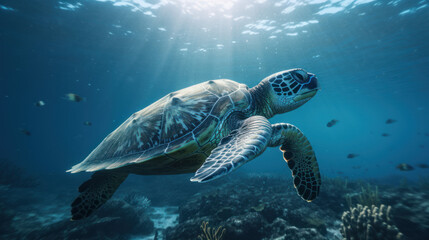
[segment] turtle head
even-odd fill
[[[307,102],[316,94],[319,88],[317,79],[315,75],[299,68],[297,69],[286,70],[271,75],[262,80],[260,84],[256,87],[266,99],[269,106],[263,107],[267,113],[263,114],[268,116],[287,112],[295,109]]]

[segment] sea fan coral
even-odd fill
[[[198,239],[203,240],[221,240],[226,230],[224,227],[220,226],[218,228],[214,228],[208,227],[208,222],[204,221],[203,221],[201,225],[201,229],[203,233],[198,236]]]

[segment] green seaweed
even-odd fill
[[[353,204],[353,199],[355,199],[356,203],[365,206],[371,207],[372,205],[377,206],[381,205],[380,204],[380,200],[378,190],[378,186],[375,186],[373,189],[370,184],[366,184],[365,186],[361,186],[361,191],[358,195],[346,194],[345,196],[348,207],[351,209]]]

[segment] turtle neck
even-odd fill
[[[258,115],[266,117],[268,119],[274,116],[275,115],[271,106],[272,101],[270,96],[268,96],[267,91],[267,87],[270,85],[266,83],[268,82],[263,81],[257,85],[249,90],[250,93],[253,99],[253,103],[255,111],[255,115]]]

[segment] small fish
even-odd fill
[[[360,169],[362,167],[360,166],[352,166],[353,169]]]
[[[20,131],[24,134],[28,136],[31,136],[31,132],[26,129],[21,128]]]
[[[417,164],[418,167],[423,168],[429,168],[429,165],[422,163],[421,164]]]
[[[391,124],[397,122],[397,120],[393,119],[387,119],[385,123],[387,124]]]
[[[335,125],[335,124],[339,121],[334,119],[330,121],[326,124],[327,127],[331,127]]]
[[[410,171],[414,169],[411,165],[404,163],[402,163],[396,166],[396,168],[397,168],[401,171]]]
[[[46,105],[44,101],[40,100],[41,101],[37,101],[36,103],[33,104],[38,107],[42,107],[42,106]]]
[[[347,158],[351,159],[359,156],[359,154],[357,154],[351,153],[347,155]]]
[[[71,101],[78,102],[79,102],[83,100],[84,100],[84,98],[76,94],[72,93],[66,93],[64,99]]]
[[[389,137],[391,135],[388,133],[382,133],[381,136],[385,137]]]
[[[88,126],[92,126],[92,122],[88,121],[86,121],[85,120],[84,125]]]

